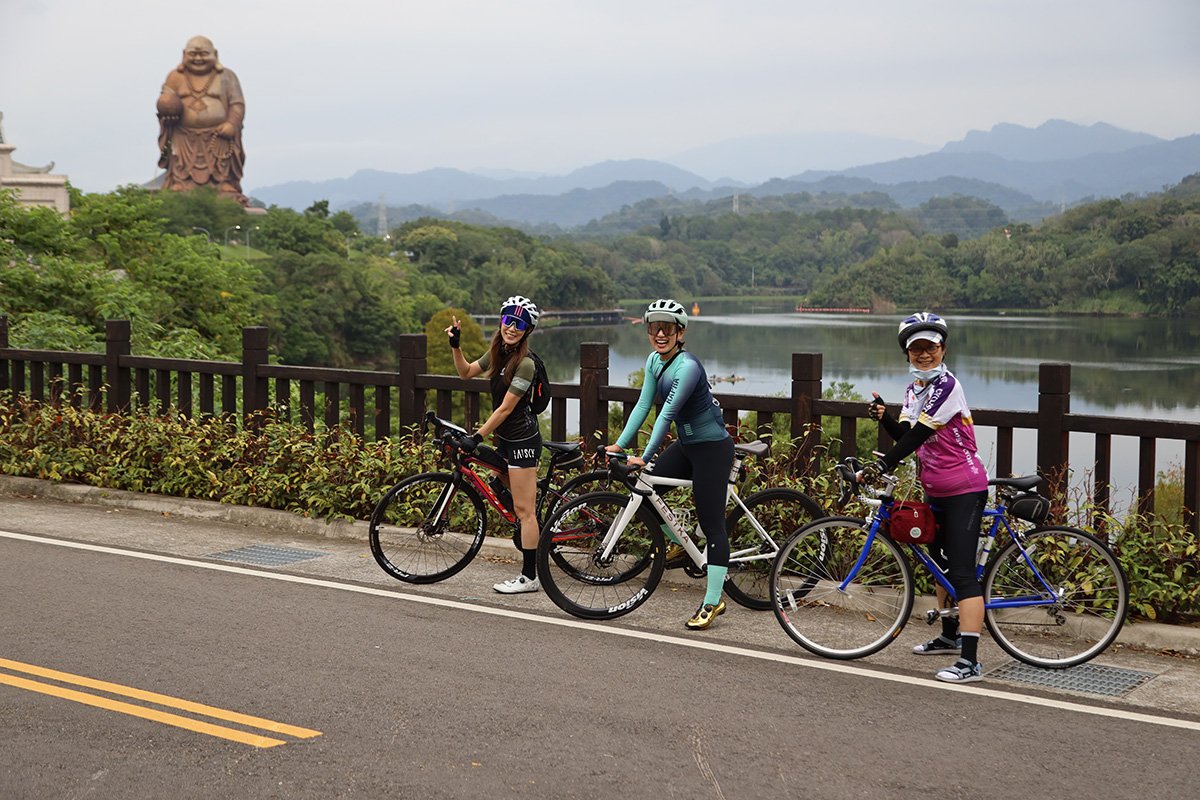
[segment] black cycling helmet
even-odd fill
[[[906,352],[910,343],[917,338],[929,339],[937,344],[944,343],[948,337],[948,326],[944,319],[930,312],[919,312],[905,318],[899,325],[898,334],[898,341],[901,350]],[[917,334],[926,334],[921,337]]]
[[[518,295],[514,295],[505,300],[501,307],[501,315],[514,316],[525,322],[527,328],[531,329],[536,327],[540,316],[540,311],[530,298]]]

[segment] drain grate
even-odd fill
[[[222,560],[261,566],[282,566],[326,555],[326,553],[275,546],[257,544],[211,554],[209,557]]]
[[[1000,669],[987,673],[989,677],[1059,689],[1064,689],[1106,696],[1121,697],[1157,676],[1153,673],[1091,664],[1086,664],[1059,670],[1035,667],[1024,663],[1011,662]]]

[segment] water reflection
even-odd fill
[[[962,378],[973,408],[1036,410],[1039,363],[1064,362],[1072,365],[1072,410],[1078,413],[1200,422],[1200,320],[948,314],[951,332],[946,364]],[[687,347],[701,358],[711,376],[736,377],[741,380],[716,384],[717,393],[785,396],[790,390],[792,352],[815,352],[823,355],[824,387],[845,381],[864,397],[877,390],[886,400],[898,401],[910,378],[894,334],[903,315],[872,315],[795,313],[790,302],[707,301],[688,329]],[[611,381],[620,384],[642,367],[650,350],[641,324],[617,326],[551,329],[539,335],[535,343],[554,381],[577,382],[580,343],[598,341],[609,343]],[[1128,487],[1136,483],[1137,441],[1129,437],[1114,437],[1115,485]],[[1033,471],[1035,446],[1033,432],[1017,433],[1014,470]],[[1157,461],[1160,470],[1182,462],[1182,447],[1178,443],[1160,442]],[[1072,463],[1083,464],[1092,457],[1092,436],[1071,435]],[[981,450],[994,465],[994,431],[978,430]]]
[[[1039,363],[1064,362],[1072,365],[1072,409],[1078,412],[1200,421],[1200,321],[1077,317],[948,315],[952,331],[946,363],[966,382],[976,407],[1035,410]],[[721,383],[721,391],[746,394],[787,393],[791,377],[792,352],[822,353],[826,387],[836,380],[848,382],[864,395],[874,389],[897,397],[908,381],[905,364],[894,335],[902,315],[835,315],[769,311],[734,313],[733,301],[710,301],[688,329],[688,348],[700,356],[711,376],[737,376],[745,380]],[[605,340],[610,346],[610,373],[615,382],[641,367],[649,350],[640,324],[594,328],[559,328],[538,337],[537,348],[546,360],[554,380],[575,381],[580,342]]]

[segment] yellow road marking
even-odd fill
[[[287,743],[282,740],[244,732],[128,703],[6,674],[0,672],[0,683],[93,706],[134,716],[173,726],[262,748],[272,747]]]
[[[28,674],[98,690],[272,732],[303,739],[319,736],[319,731],[291,725],[156,693],[42,667],[0,658],[0,668]],[[0,673],[0,682],[10,685],[168,724],[260,747],[270,747],[286,743],[281,740],[243,732],[196,720],[127,703]]]

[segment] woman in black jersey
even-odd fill
[[[507,594],[539,591],[540,584],[536,576],[536,551],[539,535],[536,513],[536,485],[542,442],[537,416],[533,413],[527,395],[535,376],[535,364],[529,353],[528,339],[538,322],[539,310],[529,298],[517,295],[509,298],[502,304],[500,323],[487,352],[476,361],[468,363],[459,348],[461,332],[459,321],[453,316],[451,326],[446,329],[457,373],[464,380],[485,374],[490,378],[493,410],[469,440],[477,445],[485,436],[495,433],[497,451],[507,460],[508,470],[505,480],[512,494],[515,513],[520,522],[520,547],[523,562],[521,574],[514,578],[494,585],[494,591]]]

